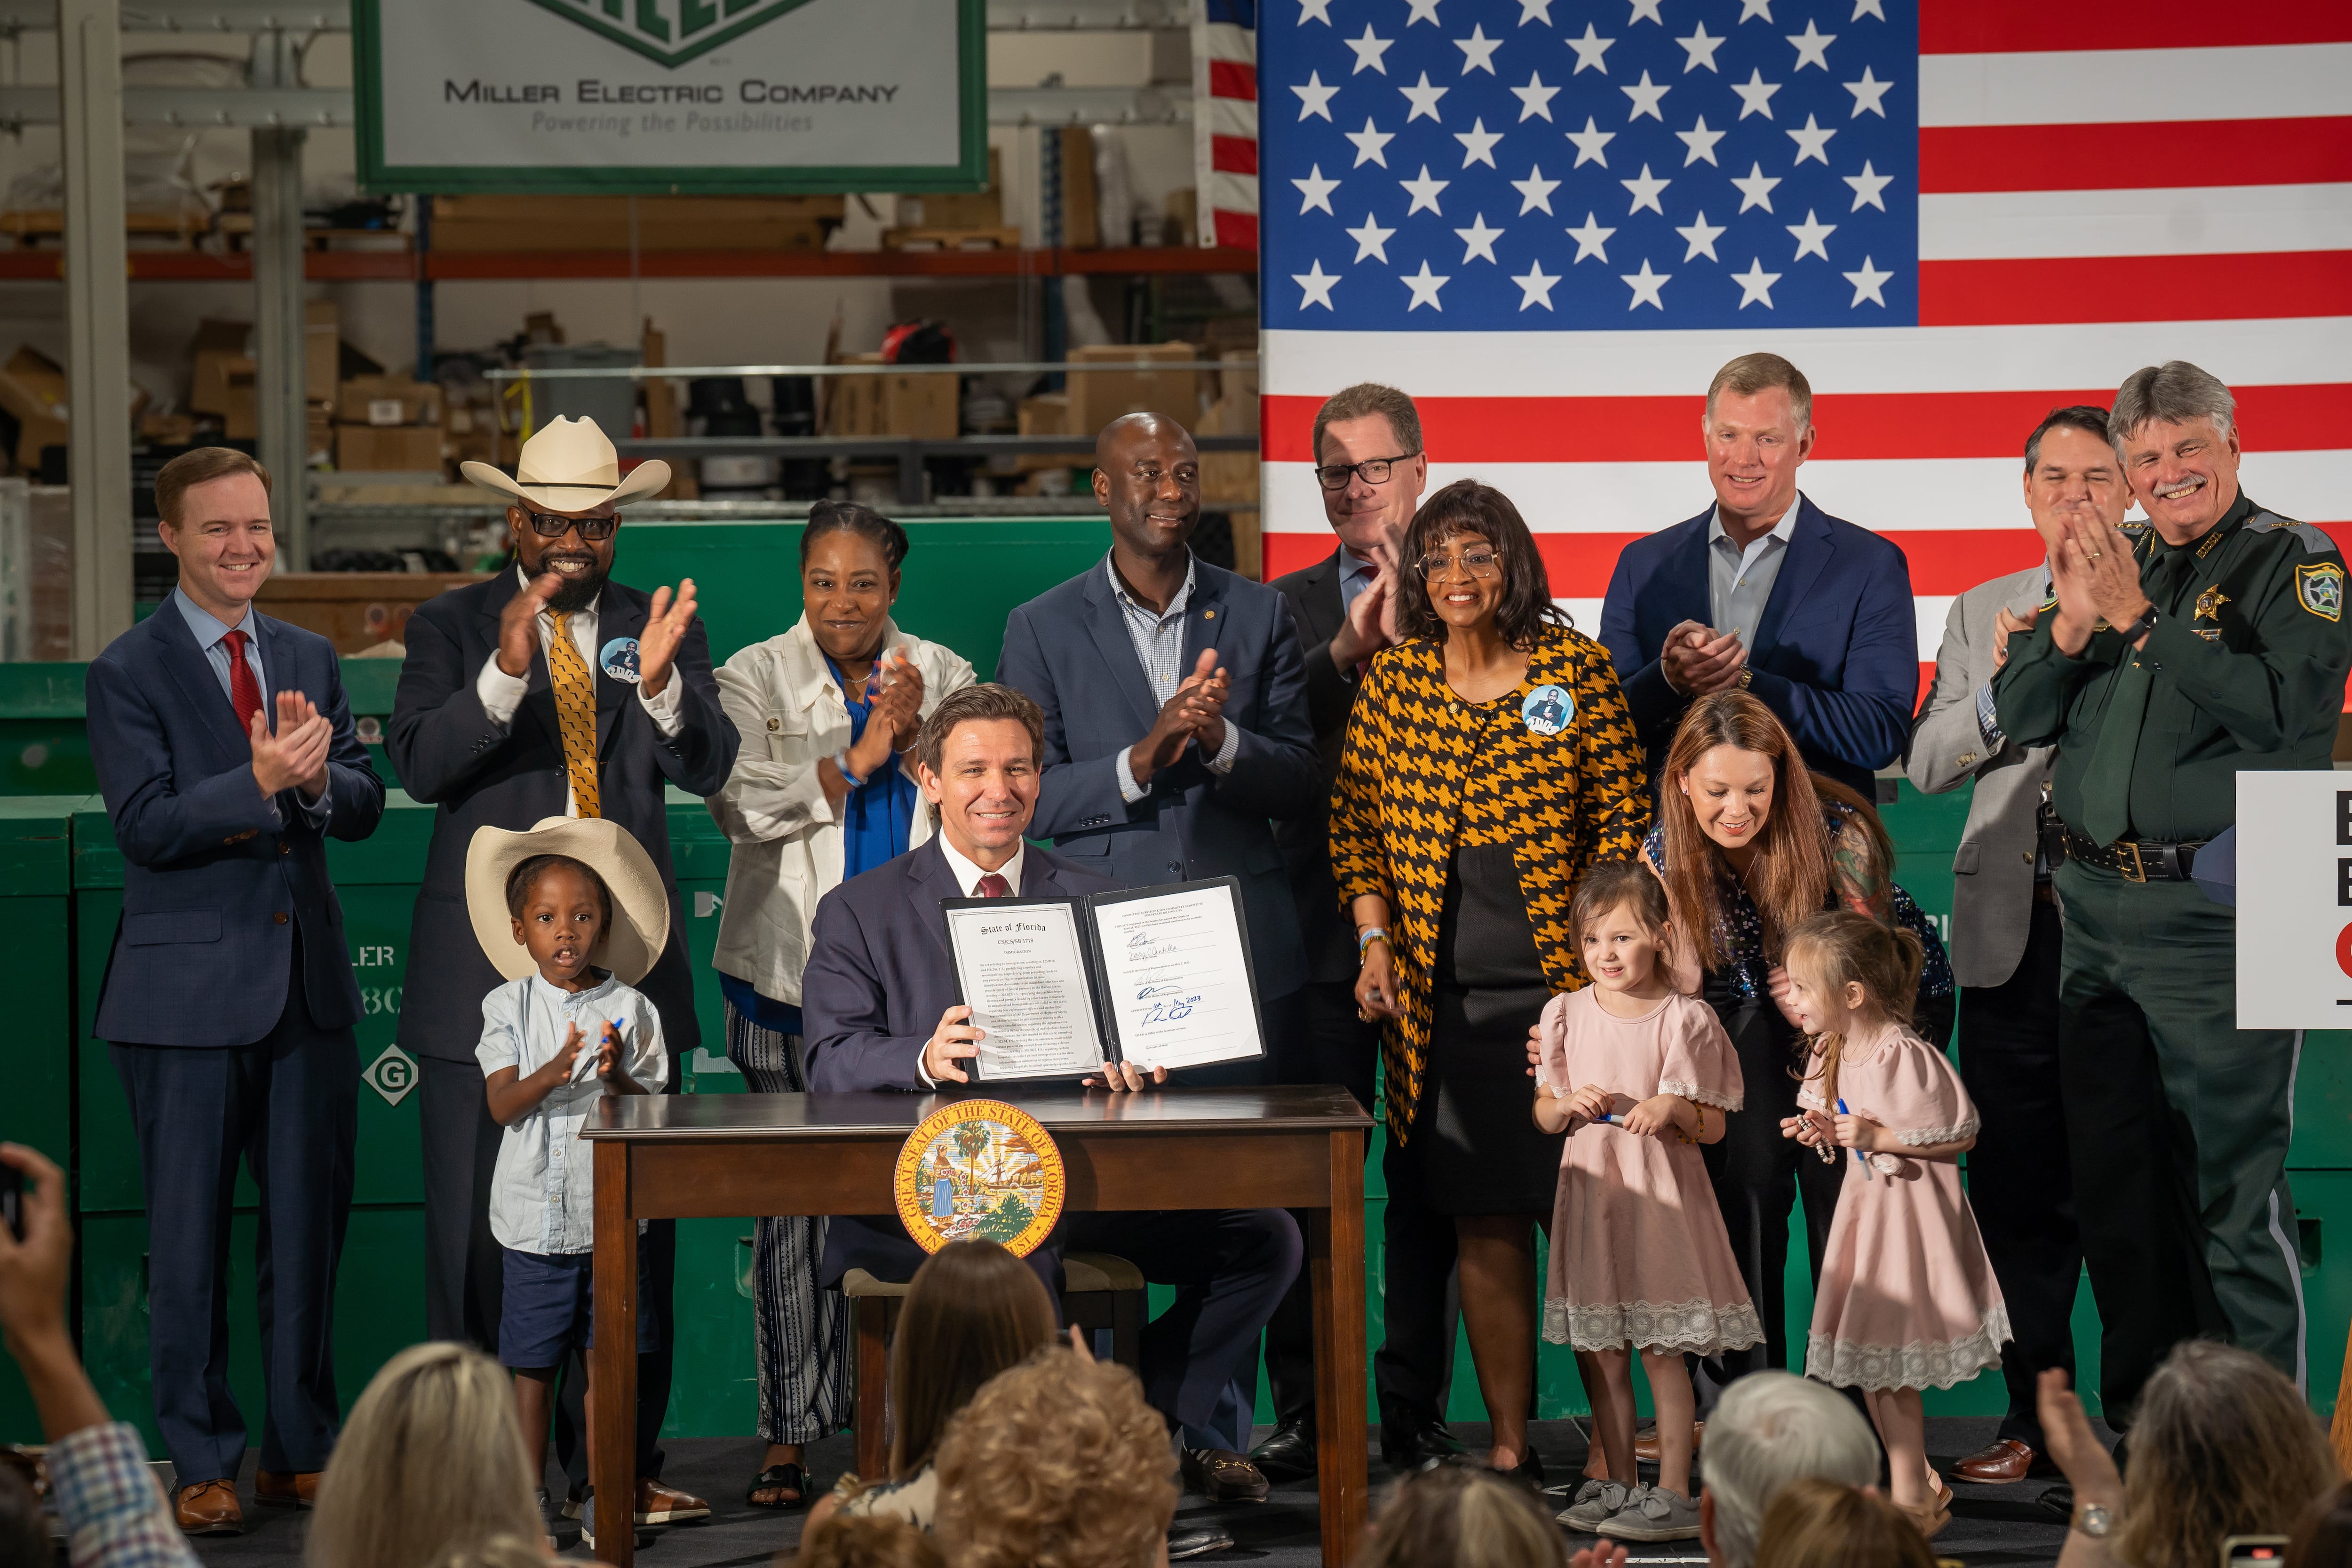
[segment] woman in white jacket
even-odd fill
[[[799,1005],[813,914],[825,891],[926,840],[932,830],[913,778],[912,747],[922,719],[949,693],[975,680],[971,664],[949,648],[903,634],[889,618],[909,541],[898,523],[854,503],[814,503],[800,549],[804,615],[789,631],[736,652],[717,672],[722,704],[744,742],[726,785],[707,804],[733,847],[714,963],[725,998],[728,1055],[757,1093],[805,1090]],[[808,1499],[803,1446],[845,1426],[852,1410],[851,1318],[844,1298],[815,1284],[827,1224],[821,1216],[759,1219],[753,1274],[761,1434],[769,1447],[746,1497],[752,1506],[790,1510]]]

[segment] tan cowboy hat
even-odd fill
[[[477,486],[545,510],[580,513],[608,502],[616,505],[662,490],[669,482],[672,469],[663,460],[645,460],[624,479],[619,472],[617,450],[592,418],[583,416],[575,420],[557,416],[522,445],[515,478],[490,464],[470,460],[461,464],[461,473]]]
[[[649,973],[666,945],[669,932],[669,905],[661,877],[645,848],[616,823],[608,819],[550,816],[525,833],[487,826],[478,829],[468,846],[466,868],[467,907],[477,938],[495,968],[509,980],[537,973],[527,948],[514,938],[506,885],[516,866],[537,855],[560,855],[577,860],[597,872],[612,896],[612,918],[589,961],[632,985]]]

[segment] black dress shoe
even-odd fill
[[[1546,1478],[1543,1464],[1531,1446],[1526,1449],[1518,1465],[1510,1470],[1496,1470],[1498,1474],[1527,1486],[1539,1497],[1545,1492]]]
[[[2074,1495],[2070,1482],[2060,1482],[2042,1490],[2035,1500],[2038,1505],[2064,1520],[2071,1521],[2074,1510]]]
[[[1467,1455],[1467,1448],[1452,1435],[1442,1421],[1430,1419],[1408,1426],[1382,1427],[1381,1448],[1384,1462],[1392,1469],[1402,1471],[1416,1469],[1427,1464],[1459,1461]]]
[[[1295,1419],[1280,1423],[1270,1436],[1252,1449],[1247,1457],[1268,1479],[1280,1481],[1313,1480],[1318,1474],[1318,1452],[1308,1421]]]
[[[1167,1539],[1167,1555],[1171,1562],[1191,1559],[1234,1549],[1235,1542],[1230,1531],[1213,1524],[1195,1527],[1179,1526],[1171,1530]]]

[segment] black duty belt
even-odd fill
[[[2081,864],[2116,872],[2132,882],[2191,880],[2194,857],[2207,841],[2171,843],[2122,839],[2111,845],[2099,844],[2068,827],[2061,827],[2065,857]]]

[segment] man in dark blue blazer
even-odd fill
[[[157,1424],[176,1471],[175,1516],[190,1533],[236,1533],[244,1522],[236,1488],[247,1430],[229,1390],[226,1303],[233,1193],[241,1156],[261,1194],[256,1254],[267,1399],[256,1491],[262,1503],[308,1504],[333,1445],[340,1414],[331,1344],[334,1281],[353,1188],[360,1005],[323,841],[365,839],[382,816],[383,791],[354,734],[331,644],[251,607],[275,561],[267,471],[246,454],[202,447],[167,463],[155,480],[162,542],[179,559],[179,585],[152,616],[113,641],[88,668],[87,719],[91,757],[125,866],[122,907],[98,1004],[94,1032],[108,1042],[139,1139],[149,1233],[150,1374]]]
[[[700,796],[717,793],[730,771],[740,739],[721,709],[691,579],[649,595],[610,580],[623,505],[667,483],[667,465],[647,461],[623,478],[611,443],[591,420],[555,419],[523,446],[515,478],[480,462],[464,465],[467,479],[505,497],[517,563],[487,582],[438,595],[414,614],[387,738],[389,753],[410,796],[438,805],[415,914],[398,1039],[419,1061],[426,1245],[425,1277],[427,1334],[497,1347],[503,1267],[487,1216],[499,1137],[475,1056],[485,995],[499,983],[465,914],[467,847],[480,826],[524,831],[547,816],[600,816],[616,822],[642,844],[663,875],[670,907],[670,942],[639,987],[660,1012],[672,1085],[700,1041],[667,830],[667,785]],[[669,1400],[675,1222],[654,1221],[646,1235],[646,1310],[656,1319],[657,1349],[640,1359],[638,1521],[652,1523],[707,1516],[707,1503],[657,1486],[656,1436]],[[566,1458],[576,1484],[584,1479],[584,1445]]]
[[[1060,853],[1130,888],[1230,875],[1239,878],[1268,1051],[1278,1058],[1295,1035],[1308,965],[1284,858],[1269,820],[1309,814],[1326,791],[1307,703],[1304,658],[1287,604],[1280,593],[1196,559],[1188,547],[1201,509],[1197,451],[1190,436],[1172,419],[1143,413],[1116,419],[1099,435],[1093,489],[1112,521],[1114,545],[1103,563],[1011,612],[997,679],[1033,698],[1045,711],[1045,772],[1034,826]],[[1259,1081],[1263,1063],[1238,1072],[1188,1072],[1188,1082]]]
[[[969,1080],[961,1064],[976,1055],[979,1032],[957,998],[941,899],[967,897],[1079,897],[1116,886],[1097,871],[1024,843],[1038,800],[1046,722],[1036,704],[1007,685],[983,684],[950,694],[925,722],[918,742],[918,781],[939,814],[940,831],[921,846],[835,889],[818,903],[802,988],[809,1080],[814,1090],[928,1090]],[[1064,1247],[1109,1251],[1129,1259],[1152,1281],[1176,1286],[1176,1302],[1145,1329],[1141,1345],[1146,1396],[1183,1436],[1183,1473],[1190,1488],[1219,1500],[1264,1498],[1268,1485],[1254,1466],[1207,1431],[1221,1396],[1296,1275],[1304,1251],[1297,1225],[1286,1210],[1083,1213],[1067,1215],[1031,1261],[1054,1290]],[[822,1282],[832,1288],[854,1267],[887,1281],[908,1279],[926,1256],[896,1216],[835,1217],[829,1226]],[[1104,1077],[1111,1089],[1139,1089],[1166,1077],[1125,1064]]]
[[[1809,384],[1793,364],[1773,353],[1737,358],[1717,373],[1709,389],[1703,435],[1717,503],[1708,511],[1629,544],[1621,552],[1602,611],[1600,637],[1616,667],[1654,776],[1662,766],[1683,713],[1695,697],[1738,687],[1762,700],[1788,725],[1809,765],[1871,798],[1874,773],[1902,754],[1919,693],[1915,613],[1906,560],[1897,546],[1870,531],[1827,515],[1797,490],[1797,470],[1814,446]]]

